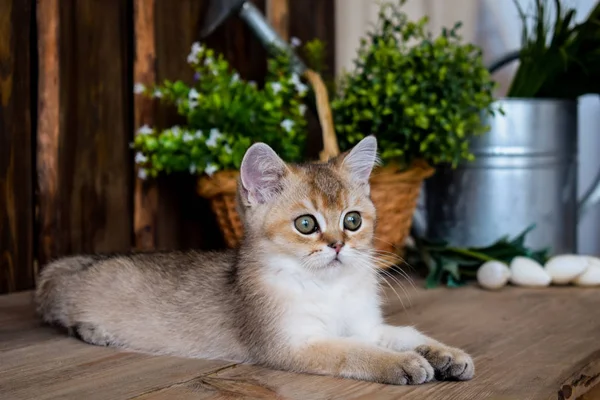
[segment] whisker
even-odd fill
[[[400,266],[394,266],[388,268],[392,270],[393,271],[397,271],[401,274],[408,280],[412,283],[412,278],[406,272],[402,270]],[[384,256],[389,256],[387,255],[388,254],[382,253],[377,256],[371,255],[373,261],[377,261],[379,262],[382,260],[379,260],[380,258],[385,260],[381,263],[389,261],[384,258]]]
[[[385,275],[391,279],[398,285],[399,285],[409,299],[410,302],[410,297],[406,289],[404,284],[395,276],[384,268],[380,268],[380,272]],[[415,287],[413,280],[403,271],[399,271],[405,273],[402,275],[411,285],[416,292],[416,285]],[[378,259],[371,256],[371,261],[375,264],[376,264],[382,261]]]

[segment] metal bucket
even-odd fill
[[[577,199],[577,104],[576,100],[506,98],[498,101],[506,114],[488,118],[491,131],[471,142],[471,148],[476,158],[474,162],[464,163],[454,170],[441,168],[426,183],[426,195],[427,237],[443,239],[456,246],[486,246],[506,235],[515,236],[534,223],[537,227],[527,235],[526,245],[535,248],[549,248],[552,253],[575,253],[577,244],[577,220],[597,199],[599,178],[596,178],[594,186],[585,197],[580,208]]]

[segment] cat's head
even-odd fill
[[[312,270],[349,266],[367,261],[373,245],[376,216],[375,208],[370,198],[369,176],[377,162],[377,141],[373,135],[365,138],[351,150],[325,163],[309,163],[298,165],[286,164],[267,144],[257,143],[249,148],[242,161],[238,197],[247,242],[252,242],[254,250],[293,258],[304,267]]]

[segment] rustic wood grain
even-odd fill
[[[0,0],[0,293],[29,289],[34,283],[33,248],[33,219],[34,209],[33,186],[32,131],[32,100],[30,68],[32,47],[31,48],[32,9],[33,5],[31,0]]]
[[[600,318],[597,313],[600,303],[599,289],[561,288],[527,289],[510,287],[498,292],[483,291],[475,287],[430,290],[414,289],[405,282],[406,292],[394,287],[402,296],[399,300],[392,290],[387,290],[386,316],[392,324],[411,324],[451,345],[462,347],[473,355],[476,365],[476,377],[469,382],[435,382],[419,386],[393,386],[304,374],[294,374],[247,365],[236,365],[223,362],[166,357],[154,357],[87,345],[58,333],[54,329],[40,326],[33,314],[30,295],[26,293],[0,297],[0,398],[21,399],[31,398],[42,399],[60,397],[78,399],[223,399],[228,398],[285,399],[499,399],[591,399],[600,384]]]
[[[322,77],[329,88],[332,88],[332,83],[334,78],[335,66],[335,0],[305,0],[301,1],[290,1],[289,4],[289,36],[293,38],[298,38],[303,43],[315,39],[319,39],[326,45],[325,60],[325,71],[320,72]],[[307,147],[307,157],[310,159],[318,159],[319,153],[323,148],[321,128],[319,122],[316,112],[308,112],[307,116],[309,131]]]
[[[283,40],[288,41],[289,37],[289,7],[288,0],[267,0],[266,5],[266,15],[268,20],[276,31],[282,38]]]
[[[51,214],[48,218],[52,223],[52,230],[48,232],[54,244],[40,256],[43,262],[55,257],[75,253],[126,251],[131,247],[132,222],[131,157],[129,145],[133,128],[130,110],[132,102],[132,82],[130,76],[130,46],[131,20],[127,2],[116,0],[94,0],[86,1],[66,0],[59,3],[58,61],[60,68],[58,74],[58,137],[53,130],[49,145],[58,156],[56,176],[52,177],[56,186],[55,192],[40,191],[39,204]],[[49,129],[56,129],[56,117],[54,113]]]
[[[59,1],[55,0],[41,1],[37,0],[38,53],[38,97],[37,156],[38,197],[38,223],[39,229],[38,242],[38,260],[40,264],[44,264],[59,253],[57,237],[59,233],[58,193],[59,181],[59,142],[60,120],[60,57],[59,28],[60,24]]]
[[[146,85],[154,84],[156,79],[156,54],[154,13],[155,9],[155,0],[134,0],[134,37],[135,45],[134,82]],[[158,194],[156,182],[136,178],[134,192],[134,224],[135,246],[137,250],[151,250],[156,248],[156,218],[158,202]],[[153,126],[155,109],[153,101],[145,96],[134,96],[134,125],[136,130],[145,124]],[[136,176],[139,169],[135,168]]]

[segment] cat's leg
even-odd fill
[[[447,379],[470,380],[474,375],[474,364],[472,359],[467,353],[460,349],[448,346],[436,340],[429,337],[412,327],[399,327],[387,325],[381,325],[376,330],[374,338],[377,344],[383,347],[397,351],[402,352],[413,350],[423,356],[434,367],[437,379]]]
[[[268,366],[295,372],[328,375],[381,383],[402,385],[413,384],[420,384],[431,381],[434,377],[434,370],[427,360],[422,356],[414,351],[397,352],[388,350],[365,342],[349,338],[333,338],[327,339],[314,340],[305,345],[277,353],[276,357],[269,357]]]

